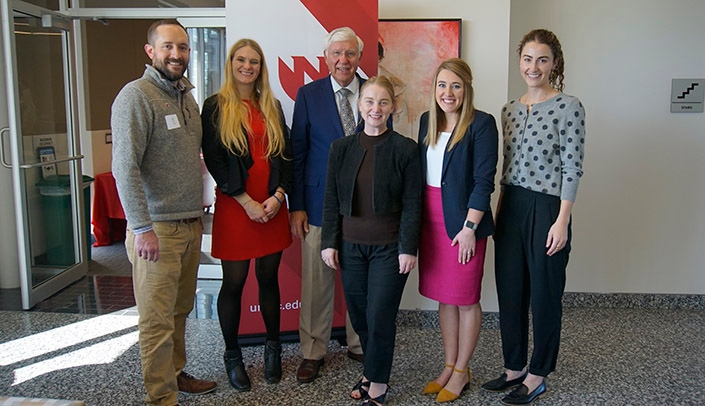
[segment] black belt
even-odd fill
[[[193,217],[195,218],[190,218],[177,220],[177,222],[187,224],[193,223],[199,220],[201,218],[199,217]]]

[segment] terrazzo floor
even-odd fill
[[[19,289],[0,289],[0,396],[33,397],[82,400],[89,406],[143,404],[144,395],[137,340],[136,313],[132,291],[129,264],[120,245],[94,249],[88,275],[28,311],[21,311]],[[705,385],[702,378],[705,370],[705,295],[651,295],[566,293],[561,352],[556,371],[547,378],[548,392],[536,401],[535,405],[705,405]],[[346,357],[346,350],[335,340],[331,340],[320,378],[309,384],[298,384],[294,375],[301,358],[297,342],[283,343],[283,381],[276,385],[264,384],[262,345],[245,346],[243,350],[253,387],[250,393],[238,393],[229,387],[222,363],[223,345],[215,307],[220,281],[199,280],[194,309],[187,323],[188,366],[186,370],[196,376],[217,381],[219,388],[215,393],[202,396],[179,395],[181,405],[356,405],[360,403],[349,398],[349,389],[360,377],[362,366]],[[434,405],[434,397],[421,394],[421,389],[442,367],[442,345],[436,312],[402,311],[399,316],[397,340],[390,392],[386,405]],[[496,313],[484,313],[480,340],[471,364],[473,376],[469,388],[453,405],[499,405],[502,395],[480,390],[480,384],[502,373],[501,346]]]
[[[556,371],[547,380],[548,392],[536,401],[535,405],[699,405],[705,403],[705,388],[702,378],[705,367],[705,310],[695,309],[569,307],[565,309],[561,351]],[[92,314],[55,313],[46,303],[43,310],[27,312],[0,310],[0,396],[35,397],[82,400],[88,405],[140,405],[144,396],[137,344],[136,311],[129,307],[115,312],[103,309]],[[295,377],[300,355],[297,343],[285,343],[283,355],[284,378],[278,385],[264,384],[262,368],[263,349],[260,345],[245,347],[244,352],[253,387],[250,393],[237,393],[229,387],[222,363],[223,345],[217,320],[190,317],[187,324],[188,373],[217,381],[219,388],[215,393],[202,396],[180,396],[181,405],[359,405],[348,396],[349,389],[361,374],[362,365],[348,359],[337,341],[331,341],[321,377],[311,384],[298,384]],[[403,312],[400,316],[391,388],[386,405],[434,405],[434,397],[420,394],[424,385],[442,367],[442,347],[440,333],[433,323],[418,321],[422,319],[434,320],[432,311],[419,318],[419,312]],[[483,391],[478,387],[501,372],[500,338],[495,314],[486,314],[479,343],[471,365],[473,376],[469,389],[453,405],[498,405],[502,395]],[[218,287],[213,281],[199,281],[199,287],[206,290]],[[84,282],[83,287],[89,290],[95,283]],[[94,300],[85,295],[83,301]]]

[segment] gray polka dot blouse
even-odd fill
[[[517,100],[513,100],[504,105],[502,111],[503,145],[503,170],[500,184],[519,186],[529,190],[557,196],[562,200],[575,201],[580,178],[583,174],[582,165],[584,154],[585,126],[585,113],[583,105],[578,98],[560,93],[554,97],[543,102],[534,104],[529,114],[528,107]]]

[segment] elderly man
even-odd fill
[[[177,405],[178,392],[201,394],[213,391],[217,383],[197,379],[182,370],[186,363],[185,338],[185,319],[193,309],[202,234],[202,180],[199,154],[202,134],[199,108],[190,92],[193,87],[183,76],[188,66],[190,50],[187,31],[175,20],[159,20],[149,28],[144,48],[153,65],[147,66],[142,77],[125,85],[116,98],[112,107],[113,157],[112,168],[128,223],[126,246],[128,257],[133,267],[133,283],[139,318],[139,343],[147,405]]]
[[[347,26],[330,31],[325,40],[324,54],[330,75],[301,87],[298,92],[294,108],[291,138],[294,161],[294,183],[289,199],[291,213],[290,218],[292,233],[302,240],[302,286],[299,331],[303,360],[297,371],[297,380],[302,383],[311,382],[317,378],[330,340],[334,311],[335,271],[327,267],[321,259],[321,227],[328,154],[332,141],[356,133],[359,114],[356,108],[360,87],[364,80],[356,73],[362,55],[363,41]],[[359,339],[346,314],[346,327],[349,357],[360,362],[364,361]]]

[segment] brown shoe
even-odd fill
[[[304,359],[299,367],[297,371],[297,381],[300,383],[308,383],[314,381],[318,377],[320,368],[323,366],[324,361],[323,359],[317,360],[308,359]]]
[[[178,390],[183,393],[199,395],[209,393],[215,390],[217,385],[215,381],[201,380],[196,378],[186,372],[182,371],[177,377]]]
[[[351,352],[353,351],[348,350],[347,352],[347,356],[349,359],[362,363],[363,365],[365,361],[365,357],[364,354],[358,354]]]

